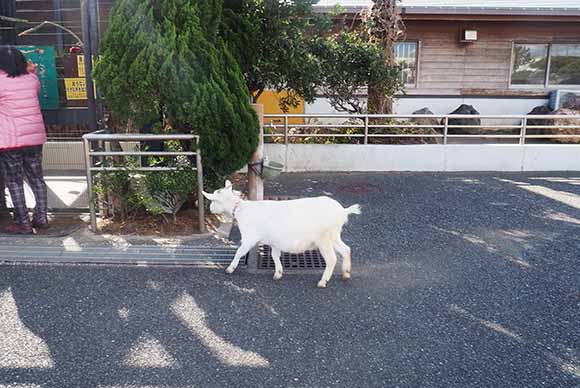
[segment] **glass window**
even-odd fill
[[[417,70],[417,50],[418,42],[400,42],[395,44],[395,57],[397,62],[402,68],[402,76],[403,82],[407,85],[416,85]]]
[[[547,63],[548,44],[515,44],[514,49],[514,59],[511,82],[514,85],[544,85]]]
[[[549,82],[553,85],[580,85],[580,44],[552,44],[550,51],[550,75]]]

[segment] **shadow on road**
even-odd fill
[[[574,387],[580,383],[580,297],[578,264],[580,207],[574,206],[580,195],[580,178],[482,174],[473,176],[427,174],[374,176],[353,174],[339,177],[307,175],[297,185],[288,177],[272,188],[292,195],[328,193],[346,205],[361,201],[365,214],[347,225],[344,238],[354,247],[354,279],[347,285],[336,277],[324,292],[314,288],[319,275],[288,275],[277,283],[268,276],[240,272],[228,277],[220,271],[182,268],[101,267],[93,266],[2,266],[0,272],[0,385],[46,387],[397,387],[529,387],[533,386]],[[367,190],[336,190],[346,185],[368,184],[370,179],[374,186]]]

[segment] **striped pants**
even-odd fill
[[[33,191],[36,203],[33,216],[34,221],[40,223],[47,223],[47,187],[43,177],[42,164],[42,146],[33,146],[7,151],[0,152],[0,161],[2,167],[5,184],[9,191],[14,210],[14,219],[16,223],[26,225],[30,223],[24,192],[24,177]]]
[[[0,212],[5,209],[6,209],[6,198],[5,189],[6,189],[4,181],[3,170],[1,163],[0,164]]]

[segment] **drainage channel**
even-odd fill
[[[318,273],[326,268],[324,259],[318,250],[310,250],[299,254],[292,254],[283,252],[280,259],[285,272],[290,273],[305,273],[314,272]],[[256,266],[258,271],[274,271],[275,267],[271,254],[271,247],[266,245],[258,245],[257,250],[257,264]],[[278,195],[264,197],[265,200],[280,201],[297,199],[300,198],[296,196]]]
[[[201,247],[166,246],[132,246],[125,248],[103,247],[76,247],[8,246],[2,245],[0,249],[0,263],[32,263],[91,264],[140,264],[163,265],[183,265],[203,267],[221,267],[229,265],[236,251],[236,247],[205,248]],[[245,266],[248,262],[243,259],[240,264]]]
[[[325,269],[325,263],[324,259],[318,250],[311,250],[298,254],[282,253],[280,260],[285,271],[296,272],[305,272],[314,271],[318,272]],[[271,248],[266,245],[259,245],[257,251],[257,266],[258,270],[274,270],[275,266],[271,254]]]

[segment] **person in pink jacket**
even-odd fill
[[[40,83],[36,73],[36,65],[27,62],[25,57],[18,49],[8,46],[0,46],[0,161],[6,185],[9,191],[14,210],[14,223],[3,230],[4,233],[21,234],[33,233],[33,227],[39,229],[48,227],[47,212],[47,188],[43,177],[42,164],[42,149],[46,139],[46,132],[38,98],[40,90]],[[27,180],[35,196],[36,205],[31,223],[29,217],[24,195],[24,177]]]

